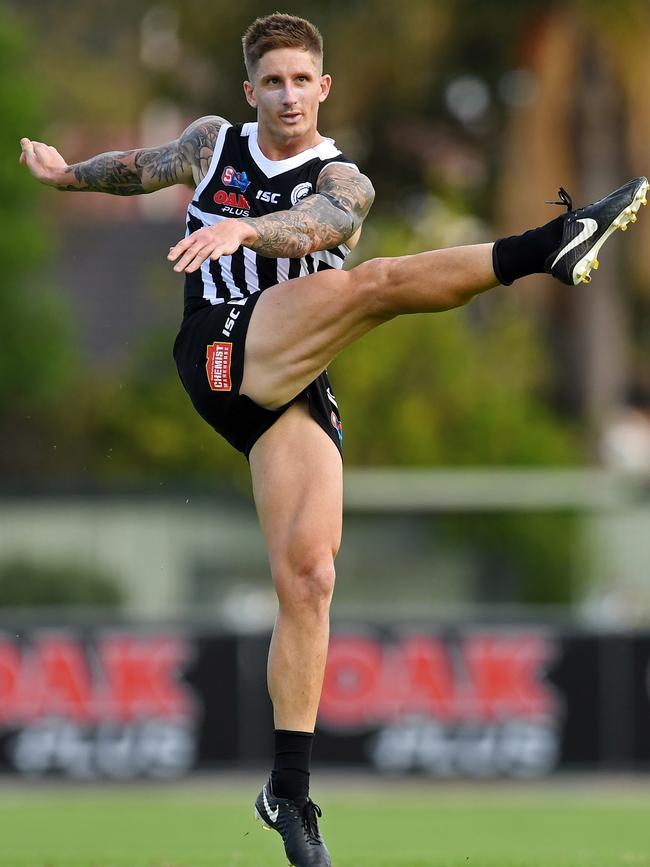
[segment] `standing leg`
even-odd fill
[[[340,546],[342,514],[342,462],[335,445],[310,416],[303,403],[293,406],[260,438],[251,451],[250,461],[255,501],[269,553],[272,574],[279,602],[279,610],[271,643],[268,668],[268,686],[274,709],[275,728],[313,732],[322,685],[329,634],[329,608],[335,580],[334,559]]]
[[[268,685],[274,712],[275,736],[275,759],[270,781],[257,798],[255,809],[263,824],[280,832],[290,864],[331,867],[331,861],[318,827],[319,810],[308,797],[311,747],[324,676],[329,636],[329,611],[334,585],[334,560],[340,543],[342,511],[342,462],[336,446],[311,417],[303,403],[295,403],[257,442],[249,455],[254,495],[262,529],[267,543],[279,607],[268,658]]]

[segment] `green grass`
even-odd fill
[[[491,786],[461,790],[441,785],[400,790],[389,796],[389,782],[378,780],[376,791],[327,787],[318,799],[325,812],[322,825],[336,867],[620,867],[650,867],[650,796],[644,793],[599,792],[597,782],[593,790],[529,789],[503,791]],[[0,867],[273,867],[286,865],[279,836],[262,830],[251,818],[251,797],[256,794],[235,786],[229,795],[222,785],[213,793],[209,787],[94,789],[71,787],[0,790]]]

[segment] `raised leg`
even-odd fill
[[[290,400],[317,376],[344,348],[370,330],[400,314],[443,311],[466,304],[476,295],[498,284],[492,266],[492,244],[485,244],[432,251],[405,257],[370,260],[347,272],[329,270],[282,283],[265,291],[255,308],[247,335],[244,377],[241,391],[263,406],[274,408]]]

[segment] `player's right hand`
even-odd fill
[[[55,148],[40,142],[33,141],[25,137],[20,140],[22,150],[19,160],[20,164],[26,165],[30,172],[36,179],[45,184],[56,186],[62,183],[62,175],[68,167],[67,163]]]

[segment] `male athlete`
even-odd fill
[[[176,141],[160,147],[103,154],[69,167],[54,148],[23,138],[21,160],[38,180],[62,190],[92,190],[124,195],[146,193],[181,182],[194,188],[185,237],[168,252],[175,271],[185,273],[185,311],[174,349],[179,376],[199,414],[249,459],[255,502],[268,548],[279,607],[268,658],[268,684],[275,715],[275,765],[254,806],[258,819],[281,834],[289,862],[296,867],[327,867],[332,864],[316,820],[322,813],[309,797],[310,756],[327,652],[335,557],[340,543],[342,505],[341,421],[325,368],[341,350],[368,331],[400,314],[441,311],[464,305],[481,292],[531,273],[546,272],[570,285],[588,281],[600,247],[616,228],[625,228],[645,201],[648,180],[638,178],[597,203],[575,211],[566,192],[560,191],[568,212],[542,227],[489,244],[439,250],[401,258],[371,260],[345,272],[341,266],[357,239],[374,197],[371,182],[317,128],[318,107],[328,96],[332,78],[322,72],[322,39],[316,28],[302,18],[277,13],[255,21],[242,37],[248,80],[243,83],[247,103],[257,111],[257,122],[232,125],[219,116],[206,116],[191,124]]]

